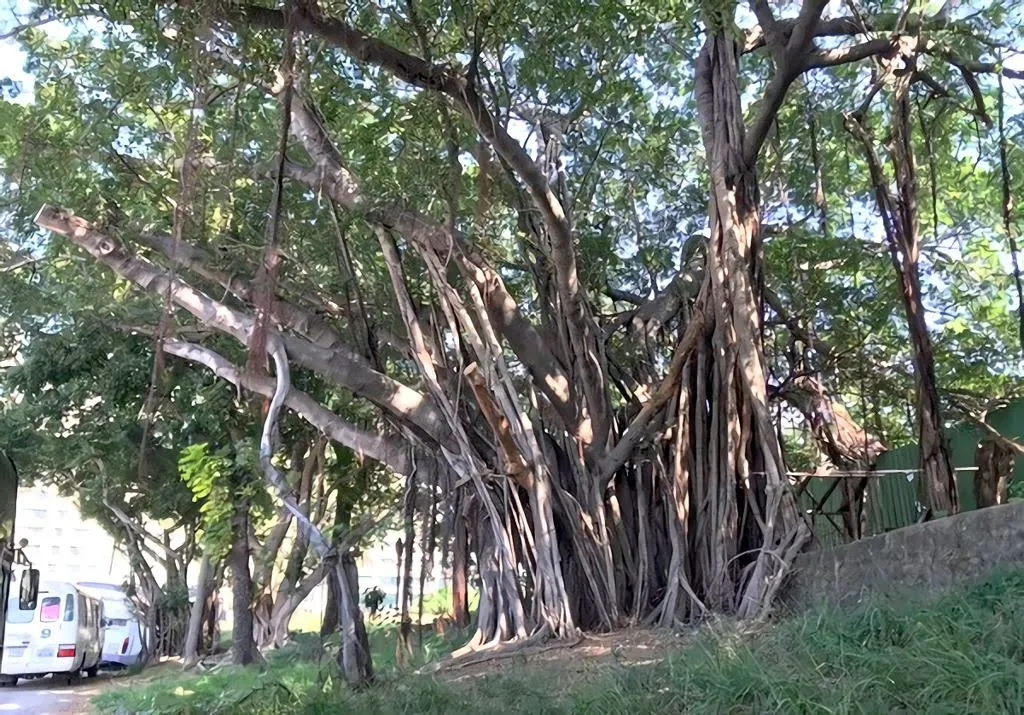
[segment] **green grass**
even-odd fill
[[[982,585],[929,604],[873,605],[848,613],[823,610],[771,624],[753,632],[722,625],[705,627],[687,647],[654,666],[600,670],[593,676],[573,683],[571,651],[561,666],[525,667],[510,658],[498,674],[452,683],[403,671],[394,663],[395,635],[379,628],[371,633],[380,682],[360,692],[352,692],[341,686],[332,663],[315,659],[319,639],[301,638],[292,647],[273,654],[267,671],[230,669],[203,676],[169,676],[137,688],[112,690],[95,701],[101,713],[178,713],[444,713],[679,713],[1015,713],[1024,711],[1024,572],[999,576]],[[430,637],[427,658],[441,657],[452,645]]]

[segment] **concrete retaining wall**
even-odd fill
[[[869,598],[897,598],[909,596],[926,599],[938,596],[950,589],[979,582],[1001,570],[1024,569],[1024,502],[1015,503],[973,511],[892,531],[835,548],[812,551],[801,555],[794,564],[794,571],[782,596],[782,604],[796,611],[823,604],[850,606]]]

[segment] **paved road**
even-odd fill
[[[29,681],[21,680],[17,686],[0,688],[0,715],[15,713],[19,715],[79,715],[88,712],[90,699],[98,694],[104,685],[108,684],[110,676],[101,674],[95,679],[86,678],[78,683],[69,686],[50,677]]]

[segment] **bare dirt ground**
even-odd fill
[[[555,671],[563,675],[566,682],[577,686],[582,682],[599,679],[611,669],[620,669],[657,664],[671,653],[682,649],[690,637],[690,633],[659,629],[631,628],[609,634],[587,634],[575,646],[551,648],[537,651],[507,655],[498,651],[493,658],[454,668],[442,668],[438,674],[440,678],[453,682],[465,682],[484,676],[499,674],[514,663],[519,674],[533,672],[549,674]]]

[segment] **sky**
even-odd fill
[[[9,38],[0,42],[0,76],[22,84],[22,94],[13,101],[24,103],[31,103],[34,89],[34,78],[24,71],[25,55],[20,49],[16,38]],[[22,23],[24,15],[31,9],[31,4],[25,0],[6,0],[0,11],[0,35],[5,34]],[[70,33],[70,28],[58,23],[51,23],[43,28],[56,39],[62,39]]]

